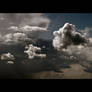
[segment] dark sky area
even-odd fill
[[[51,22],[50,23],[49,28],[50,32],[48,33],[43,33],[43,35],[41,35],[45,38],[50,38],[48,39],[52,38],[52,32],[59,29],[61,27],[67,22],[75,25],[77,29],[84,29],[86,27],[92,27],[92,13],[45,13],[49,18]]]

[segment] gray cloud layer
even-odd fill
[[[8,29],[11,25],[12,26],[22,27],[26,25],[32,26],[36,26],[41,27],[48,28],[50,21],[48,18],[48,17],[45,16],[45,14],[39,13],[0,13],[0,33],[3,34],[1,33],[6,34],[13,31],[7,30],[7,27]]]
[[[16,44],[21,42],[23,43],[25,41],[32,41],[30,40],[36,41],[34,40],[38,39],[40,33],[39,32],[47,31],[48,26],[50,22],[50,21],[44,14],[40,13],[1,13],[0,16],[0,25],[1,23],[0,28],[0,36],[1,40],[0,38],[0,43],[9,44]]]

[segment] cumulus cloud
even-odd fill
[[[9,61],[6,63],[10,64],[14,64],[14,62],[13,61]]]
[[[9,30],[13,30],[16,32],[14,33],[10,33],[3,36],[1,34],[0,37],[1,39],[0,40],[2,43],[10,45],[8,44],[12,45],[10,44],[16,44],[23,43],[27,41],[31,42],[35,42],[38,38],[39,34],[38,36],[39,32],[43,32],[48,30],[45,28],[40,27],[32,26],[25,25],[24,27],[19,27],[13,26],[9,27]]]
[[[25,49],[24,53],[28,54],[28,58],[31,59],[33,59],[35,57],[45,58],[46,56],[46,54],[38,54],[37,51],[41,51],[41,48],[36,46],[34,46],[31,44],[25,47],[26,51]]]
[[[1,60],[9,61],[10,60],[15,60],[14,56],[10,53],[6,53],[1,55]]]
[[[76,31],[75,25],[67,23],[63,26],[63,27],[59,29],[59,31],[52,32],[54,33],[52,34],[56,37],[53,39],[53,46],[58,49],[63,48],[67,48],[67,46],[74,44],[74,45],[85,44],[87,43],[87,40],[84,35],[83,35]]]
[[[11,44],[15,45],[13,44],[25,43],[27,41],[31,41],[31,39],[27,37],[27,35],[23,33],[17,33],[19,32],[15,33],[11,33],[4,35],[6,36],[0,37],[2,38],[2,42],[1,43],[9,45],[13,45]]]
[[[45,14],[41,13],[0,13],[0,19],[3,21],[0,21],[0,25],[3,25],[1,26],[0,27],[0,35],[1,33],[0,38],[1,38],[0,40],[0,44],[3,43],[4,43],[14,44],[15,41],[15,44],[23,41],[25,40],[29,41],[27,40],[32,40],[30,41],[35,42],[38,38],[41,32],[45,32],[46,30],[46,33],[50,22],[50,20]],[[19,37],[20,36],[22,37]]]
[[[66,61],[67,59],[80,64],[88,68],[92,68],[92,47],[86,46],[86,47],[82,45],[75,46],[77,45],[70,45],[72,46],[68,46],[68,48],[58,52],[62,53],[60,54],[62,59],[63,57]]]
[[[39,37],[40,33],[42,32],[46,32],[48,31],[48,27],[50,22],[50,20],[45,14],[39,13],[0,13],[0,43],[1,47],[4,45],[9,46],[9,48],[14,45],[18,47],[18,46],[23,44],[23,46],[27,46],[26,45],[35,43]],[[27,53],[30,59],[35,57],[39,57],[43,58],[47,56],[44,54],[37,54],[37,51],[39,47],[37,48],[34,47],[36,46],[34,46],[29,48],[25,51],[23,52]],[[8,62],[6,63],[13,64],[12,59],[9,58],[13,58],[12,57],[10,53],[6,54],[8,53],[4,54],[1,55],[1,60],[8,60]],[[35,51],[32,50],[31,52],[30,48],[32,48],[32,49],[34,48],[37,50]],[[3,48],[1,52],[1,53],[4,52],[5,52]],[[41,52],[41,47],[40,50]],[[14,47],[13,49],[15,49]]]
[[[92,33],[91,35],[90,32],[92,29],[90,28],[86,28],[83,30],[79,30],[77,31],[75,27],[75,25],[67,23],[63,26],[63,27],[58,30],[60,31],[56,31],[53,33],[55,37],[53,40],[53,44],[54,48],[58,50],[61,54],[60,54],[61,56],[60,57],[65,59],[66,61],[66,59],[80,62],[81,64],[85,64],[85,66],[90,67],[88,66],[92,67],[91,65],[92,61],[92,35],[91,37]]]

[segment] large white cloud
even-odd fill
[[[53,33],[55,37],[53,40],[53,44],[54,48],[58,50],[61,56],[59,56],[66,59],[64,60],[68,59],[69,60],[78,61],[78,63],[80,62],[82,64],[88,67],[92,67],[91,62],[92,64],[92,36],[91,36],[92,34],[88,34],[90,33],[90,30],[92,30],[91,28],[86,28],[83,30],[81,30],[77,31],[74,25],[67,23],[63,26],[63,27],[58,30],[60,31],[56,31]]]
[[[74,44],[74,45],[85,44],[87,41],[86,37],[78,32],[76,30],[75,25],[67,23],[63,26],[63,27],[59,29],[59,31],[52,32],[54,33],[52,34],[56,37],[53,39],[53,46],[58,49],[63,48],[67,48],[67,46]]]

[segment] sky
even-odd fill
[[[81,30],[86,31],[84,30],[87,26],[88,27],[87,31],[89,31],[89,29],[92,31],[92,13],[41,13],[31,14],[33,13],[27,14],[6,14],[4,13],[0,14],[0,15],[0,58],[3,63],[4,63],[3,60],[5,60],[7,61],[12,59],[13,63],[20,62],[25,63],[30,63],[31,66],[26,68],[26,71],[30,67],[33,71],[38,70],[40,70],[40,67],[42,67],[49,69],[49,66],[53,68],[53,67],[56,68],[62,65],[67,65],[71,64],[71,62],[75,61],[75,63],[78,59],[78,62],[76,63],[81,63],[86,65],[87,67],[91,67],[92,70],[92,37],[90,38],[88,43],[87,44],[82,44],[83,46],[79,45],[82,43],[79,43],[76,47],[75,44],[68,47],[68,45],[66,50],[61,47],[65,46],[61,44],[67,41],[61,41],[63,40],[67,40],[65,39],[70,37],[70,36],[64,34],[66,30],[64,30],[65,24],[69,25],[73,24],[71,28],[75,30],[68,30],[69,26],[67,26],[67,31],[70,31],[71,37],[73,37],[76,39],[71,42],[70,41],[68,38],[67,43],[68,41],[71,45],[77,39],[78,43],[81,40],[77,38],[79,37],[82,39],[83,35],[80,35],[73,27],[74,24],[78,30]],[[46,41],[43,42],[42,40],[37,43],[38,44],[39,42],[44,45],[43,47],[39,46],[36,46],[32,43],[36,43],[37,42],[39,37],[38,36],[43,39],[52,39],[52,43],[50,40],[49,43],[46,43],[46,47],[44,44]],[[29,59],[33,59],[35,57],[40,57],[41,59],[37,60],[36,58],[35,61],[35,62]],[[59,35],[53,36],[53,35],[54,31],[55,32]],[[47,62],[39,62],[44,59],[42,59],[43,58],[47,58],[43,60]],[[38,54],[37,55],[36,51],[39,50]],[[58,30],[61,28],[63,28],[63,30]],[[62,33],[65,36],[63,37],[62,38]],[[44,67],[43,65],[47,66],[48,67]],[[14,57],[16,59],[13,59],[13,55]],[[2,73],[2,71],[4,70],[0,69]],[[85,42],[86,39],[83,40]],[[52,44],[51,46],[48,45],[51,44]],[[56,44],[54,45],[53,45],[53,43]],[[79,34],[78,35],[78,36],[75,35]],[[91,33],[92,35],[92,32],[89,33]],[[4,62],[7,63],[9,62]],[[58,39],[59,37],[59,41]],[[54,60],[54,64],[53,62]]]
[[[39,25],[40,23],[40,22],[45,24],[46,26],[49,25],[48,28],[49,31],[48,32],[44,32],[40,34],[40,37],[43,38],[48,39],[52,39],[53,37],[53,31],[59,30],[59,28],[61,28],[64,24],[68,22],[69,23],[74,24],[78,30],[83,29],[85,29],[85,27],[90,27],[88,28],[92,27],[92,13],[40,13],[42,14],[38,13],[37,13],[31,17],[30,18],[28,14],[26,14],[22,16],[21,15],[21,13],[19,16],[19,17],[15,17],[17,15],[13,13],[14,14],[7,14],[7,17],[6,14],[0,14],[0,30],[3,30],[1,33],[5,33],[3,32],[7,33],[5,30],[2,29],[8,26],[10,26],[9,23],[15,22],[15,24],[19,24],[19,23],[23,25],[25,23],[30,23],[35,25]],[[43,14],[49,18],[47,19],[43,19],[45,18],[41,15]],[[23,20],[25,16],[26,19],[28,16],[28,21]],[[6,19],[5,21],[3,18],[4,16]],[[20,19],[20,17],[20,15],[22,17]],[[50,24],[49,22],[50,20]]]
[[[61,27],[66,23],[67,23],[67,22],[75,25],[78,30],[84,29],[86,27],[92,27],[92,13],[45,13],[46,17],[47,15],[50,20],[50,23],[49,28],[50,32],[46,34],[47,33],[43,33],[43,35],[41,35],[45,38],[47,38],[51,39],[53,36],[52,35],[53,31],[55,31],[59,29]]]
[[[4,30],[0,32],[3,33],[7,33],[4,28],[6,28],[12,24],[12,23],[16,23],[12,25],[16,25],[15,26],[20,24],[21,25],[28,24],[30,23],[32,25],[38,25],[36,26],[40,25],[43,26],[41,25],[45,26],[44,25],[47,27],[48,25],[48,30],[49,30],[48,32],[44,32],[40,34],[40,37],[43,38],[48,39],[52,39],[53,37],[53,31],[59,30],[59,28],[61,28],[64,24],[68,22],[69,23],[74,24],[78,30],[83,29],[86,27],[90,27],[88,28],[92,27],[92,13],[38,13],[34,14],[30,16],[31,12],[30,14],[23,14],[25,15],[21,16],[22,13],[17,16],[17,15],[13,13],[14,14],[9,13],[11,14],[2,14],[4,13],[0,14],[0,30]],[[43,14],[46,16],[47,16],[47,18],[42,16],[44,15]],[[5,18],[6,20],[3,19]]]

